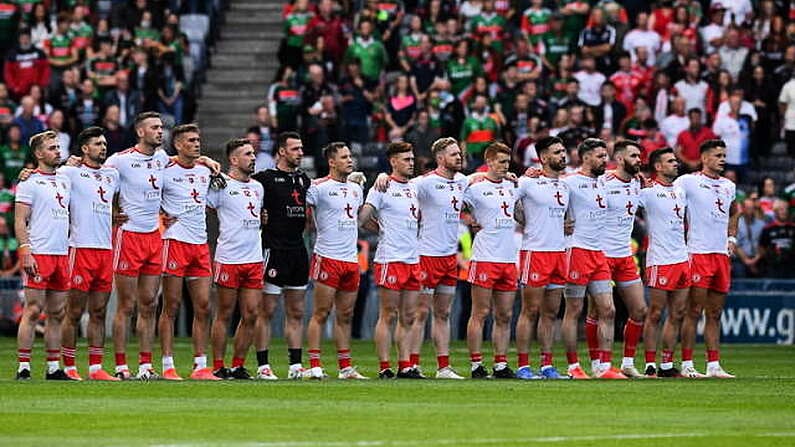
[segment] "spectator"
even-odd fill
[[[416,98],[410,91],[408,79],[406,75],[398,75],[393,86],[393,91],[387,101],[385,108],[385,118],[389,128],[390,140],[402,138],[408,129],[414,123],[414,115],[418,107]]]
[[[709,23],[705,26],[701,28],[700,33],[701,38],[705,45],[705,52],[708,54],[717,53],[723,42],[725,34],[724,18],[726,10],[721,3],[714,3],[710,6],[709,13]]]
[[[181,67],[175,64],[175,55],[172,53],[165,53],[161,58],[161,66],[159,69],[159,73],[157,93],[159,98],[158,103],[158,111],[164,114],[168,114],[172,116],[176,125],[183,124],[183,96],[184,74]]]
[[[427,110],[420,110],[417,114],[417,118],[405,135],[405,141],[411,143],[414,149],[414,153],[416,158],[415,167],[418,175],[432,160],[430,149],[434,141],[440,138],[441,134],[439,128],[432,125],[430,120],[430,116]]]
[[[58,140],[60,152],[60,161],[65,162],[71,154],[71,137],[66,131],[66,122],[64,113],[60,110],[55,110],[49,115],[48,124],[48,128],[56,132]]]
[[[475,77],[479,76],[483,73],[481,64],[470,53],[468,40],[462,39],[455,45],[453,57],[448,61],[446,69],[447,76],[451,84],[451,92],[459,98],[470,88]]]
[[[53,32],[51,20],[47,9],[45,3],[36,3],[34,6],[28,22],[28,27],[31,31],[31,40],[34,46],[40,49],[44,50],[44,43],[49,40]]]
[[[713,125],[713,132],[726,143],[726,168],[735,170],[740,180],[744,179],[745,168],[748,161],[748,146],[750,135],[750,118],[745,115],[741,116],[740,111],[741,101],[740,97],[734,96],[729,98],[730,110],[728,114],[723,114],[718,116]]]
[[[300,113],[301,105],[301,93],[295,86],[295,81],[294,70],[287,65],[283,65],[277,71],[276,75],[272,83],[268,94],[269,110],[272,123],[277,133],[288,131],[295,131],[298,127],[298,117]]]
[[[638,95],[642,86],[643,78],[643,74],[632,69],[630,58],[628,52],[622,52],[618,58],[618,70],[609,79],[616,89],[616,100],[624,105],[625,110],[630,113],[635,99]]]
[[[703,142],[717,137],[709,127],[703,125],[703,114],[701,110],[696,108],[691,108],[688,112],[689,127],[678,134],[675,148],[677,157],[680,162],[680,169],[683,173],[697,171],[700,167],[700,147]]]
[[[749,52],[748,48],[744,47],[740,45],[740,31],[736,28],[731,28],[727,29],[725,43],[720,47],[719,52],[721,59],[723,68],[727,70],[731,74],[733,81],[737,82],[741,70],[744,65]]]
[[[30,90],[29,95],[34,102],[33,114],[42,124],[46,124],[50,113],[52,113],[53,109],[52,105],[46,102],[44,96],[43,89],[37,85],[33,85]],[[18,107],[15,113],[16,117],[22,114],[22,108]]]
[[[285,36],[282,41],[279,49],[278,56],[279,60],[282,65],[287,65],[296,70],[301,63],[305,37],[308,31],[308,25],[313,17],[313,13],[308,10],[308,0],[295,0],[290,11],[284,16],[284,30]]]
[[[730,107],[729,99],[732,97],[736,97],[740,104],[740,115],[748,115],[754,124],[756,122],[758,117],[754,105],[744,99],[744,89],[740,86],[735,85],[731,88],[729,98],[724,99],[719,105],[716,116],[729,113]]]
[[[517,77],[520,82],[534,81],[538,79],[542,73],[543,63],[540,57],[533,52],[527,40],[521,37],[516,39],[513,52],[508,55],[504,62],[505,67],[516,66],[517,70]]]
[[[68,13],[62,13],[58,15],[56,28],[51,37],[43,43],[43,49],[46,53],[51,70],[50,86],[52,90],[60,87],[63,75],[70,67],[77,63],[79,54],[76,46],[73,45],[73,40],[69,29],[70,19]]]
[[[398,55],[401,69],[405,72],[410,72],[413,63],[420,55],[422,51],[421,44],[423,37],[427,37],[423,32],[423,26],[422,19],[417,15],[412,15],[410,19],[408,32],[402,36],[400,48]]]
[[[2,170],[4,177],[12,182],[15,182],[20,171],[27,166],[32,166],[32,160],[29,148],[26,143],[22,138],[21,128],[18,124],[14,123],[8,127],[5,139],[6,143],[0,147],[0,157],[2,160]]]
[[[13,221],[15,202],[15,193],[11,186],[5,177],[2,171],[0,171],[0,217],[6,220],[6,222]]]
[[[140,92],[130,90],[130,83],[127,71],[121,70],[115,73],[114,77],[114,89],[107,92],[104,96],[103,105],[106,107],[113,105],[118,106],[120,111],[119,120],[119,125],[126,129],[131,127],[136,115],[142,111],[144,101]]]
[[[685,108],[688,110],[693,108],[697,108],[706,112],[706,102],[709,91],[709,87],[705,81],[701,80],[701,66],[697,57],[690,57],[686,63],[686,67],[685,78],[675,83],[674,88],[679,96],[685,99]]]
[[[97,93],[92,81],[88,79],[84,79],[81,85],[81,95],[74,108],[73,113],[77,120],[76,124],[80,130],[88,127],[93,126],[97,123],[100,117],[101,104],[97,98]]]
[[[158,77],[157,68],[154,66],[152,54],[141,47],[136,47],[131,52],[132,65],[129,72],[131,89],[138,92],[142,97],[142,110],[154,110],[157,106]]]
[[[252,126],[246,130],[246,138],[256,150],[255,167],[255,172],[271,169],[275,167],[275,162],[272,151],[268,151],[262,150],[263,145],[260,136],[260,131],[258,126]],[[273,145],[271,144],[271,150],[272,150]]]
[[[756,201],[752,198],[746,198],[742,204],[742,213],[738,221],[737,233],[736,256],[732,262],[732,275],[739,278],[760,276],[760,263],[761,257],[758,250],[761,233],[765,225],[762,215]]]
[[[590,106],[598,106],[601,101],[600,94],[602,85],[606,80],[605,75],[596,70],[595,58],[591,55],[587,54],[582,57],[580,64],[581,70],[573,74],[579,85],[579,90],[578,97],[586,104]]]
[[[571,36],[565,33],[563,27],[563,15],[559,13],[554,13],[550,16],[549,25],[549,31],[545,33],[541,36],[538,51],[547,70],[554,71],[563,55],[572,53],[574,41]]]
[[[251,127],[256,129],[259,134],[259,139],[260,145],[256,149],[258,150],[257,157],[261,153],[267,154],[267,156],[271,156],[271,161],[276,137],[276,133],[272,125],[272,121],[268,107],[264,105],[256,106],[255,113],[255,125]]]
[[[346,66],[347,74],[341,81],[340,88],[342,114],[345,121],[345,134],[349,142],[365,145],[369,140],[369,117],[373,110],[373,102],[376,96],[377,84],[364,78],[361,73],[361,67],[357,60],[348,61]]]
[[[325,172],[324,161],[320,155],[320,149],[329,142],[325,127],[321,121],[324,110],[323,99],[334,95],[334,90],[331,84],[326,81],[323,69],[320,65],[314,64],[309,67],[309,79],[303,87],[301,92],[302,122],[302,130],[304,138],[305,152],[315,158],[315,162],[321,164],[321,172]]]
[[[17,2],[13,0],[0,0],[0,65],[4,64],[8,53],[14,45],[19,25],[21,21],[21,13],[20,8]]]
[[[623,41],[623,49],[628,52],[633,63],[637,61],[637,49],[641,47],[645,48],[648,56],[645,62],[647,66],[654,66],[656,59],[656,55],[661,47],[661,37],[654,31],[649,29],[648,16],[647,12],[641,12],[637,15],[636,22],[636,27],[625,35]]]
[[[472,18],[469,23],[469,30],[471,34],[481,45],[484,48],[490,47],[499,53],[504,52],[504,40],[508,32],[508,24],[505,18],[494,11],[494,0],[482,0],[482,8],[481,13]]]
[[[778,98],[780,114],[783,116],[783,134],[787,147],[788,154],[792,157],[795,157],[795,76],[783,85]]]
[[[2,250],[2,259],[0,262],[0,276],[5,277],[9,277],[18,275],[20,270],[21,264],[20,260],[17,255],[18,245],[18,241],[13,235],[8,224],[8,219],[0,217],[0,250]]]
[[[559,12],[564,16],[564,31],[572,41],[576,42],[585,26],[586,19],[591,9],[589,3],[578,0],[561,0]]]
[[[737,26],[737,27],[745,25],[753,15],[753,8],[750,0],[729,0],[731,1],[722,0],[718,1],[712,0],[713,5],[721,4],[726,7],[726,13],[724,16],[724,25],[728,27],[733,26]]]
[[[134,28],[134,38],[135,44],[144,48],[149,49],[156,48],[161,37],[157,27],[154,26],[152,22],[153,18],[151,11],[145,9],[141,14],[139,21]]]
[[[314,15],[308,26],[308,34],[305,40],[321,50],[323,60],[326,65],[331,64],[334,66],[342,60],[347,46],[347,41],[345,36],[344,21],[339,15],[334,12],[336,4],[334,0],[321,0],[318,4],[318,14]]]
[[[16,48],[8,52],[4,66],[4,74],[3,78],[13,98],[19,99],[28,94],[31,86],[36,85],[46,88],[50,79],[50,68],[44,53],[32,45],[30,31],[26,29],[21,29],[18,35],[18,44]]]
[[[0,129],[4,129],[11,123],[14,118],[17,107],[15,103],[10,99],[8,89],[4,83],[0,83]]]
[[[775,180],[769,176],[764,176],[758,185],[757,192],[759,197],[758,202],[758,206],[766,221],[771,221],[774,217],[773,207],[774,203],[777,198],[777,189]]]
[[[105,136],[108,144],[107,149],[108,156],[126,149],[134,145],[135,143],[131,129],[121,126],[120,121],[120,108],[116,105],[110,105],[105,110],[101,125],[105,131]]]
[[[94,32],[93,28],[85,19],[87,11],[87,8],[81,5],[75,5],[71,14],[71,22],[69,28],[69,32],[72,37],[72,44],[78,51],[81,56],[90,55],[85,53],[90,51],[91,42],[94,36]]]
[[[43,124],[34,113],[35,111],[36,104],[34,100],[31,96],[26,96],[22,98],[20,105],[20,112],[14,120],[14,123],[18,125],[21,131],[21,140],[27,142],[35,134],[45,130]]]
[[[656,120],[650,118],[643,121],[642,124],[642,137],[639,142],[640,145],[643,150],[641,154],[641,158],[644,165],[648,162],[648,157],[653,151],[667,146],[667,143],[659,130],[658,124]]]
[[[111,39],[99,39],[98,45],[98,49],[94,54],[87,62],[86,77],[92,80],[97,88],[99,94],[101,98],[111,89],[116,85],[116,79],[114,76],[119,69],[118,63],[114,54],[113,45]]]
[[[53,91],[50,92],[50,102],[57,108],[64,110],[71,110],[75,107],[80,96],[80,92],[79,71],[75,68],[64,71],[62,81],[58,87]]]
[[[423,35],[420,40],[419,48],[420,52],[417,58],[412,60],[409,70],[411,88],[418,100],[424,101],[428,91],[436,82],[444,76],[443,64],[439,62],[433,53],[433,45],[429,36]]]
[[[795,225],[790,220],[788,205],[784,200],[777,200],[774,204],[774,221],[766,226],[762,231],[759,240],[759,254],[762,259],[764,273],[766,277],[779,278],[795,278],[795,271],[792,267],[795,262]]]
[[[530,5],[523,13],[521,20],[521,31],[525,39],[529,41],[532,45],[538,45],[546,34],[550,32],[550,24],[552,17],[552,13],[548,8],[544,7],[544,0],[531,0]],[[557,16],[555,20],[561,26],[561,16]],[[559,30],[563,28],[558,27]]]
[[[598,129],[608,129],[613,133],[618,133],[627,115],[627,111],[625,106],[615,98],[616,92],[616,87],[612,82],[608,81],[601,85],[601,102],[595,110],[598,118]]]
[[[616,29],[605,22],[604,13],[601,8],[594,8],[591,13],[591,26],[585,28],[581,33],[579,38],[578,45],[583,57],[593,57],[600,71],[610,70],[612,65],[610,55],[616,42]]]
[[[665,140],[669,146],[673,146],[676,144],[679,134],[687,129],[690,124],[689,117],[685,115],[685,100],[680,97],[675,97],[671,103],[671,114],[664,119],[660,125],[660,129]]]
[[[475,96],[468,115],[463,123],[459,140],[461,141],[462,148],[472,160],[472,169],[483,164],[483,152],[488,144],[496,139],[499,129],[497,122],[488,114],[487,109],[488,100],[486,96],[480,94]]]
[[[753,106],[757,118],[754,126],[754,130],[752,139],[755,143],[756,149],[754,158],[757,163],[761,157],[765,157],[770,154],[770,149],[773,143],[774,133],[773,131],[776,127],[776,91],[771,87],[772,81],[767,74],[763,65],[758,65],[753,68],[751,77],[746,83],[744,89],[747,98]],[[775,137],[779,137],[776,133]]]
[[[373,23],[369,20],[364,20],[359,23],[358,31],[358,35],[347,49],[345,59],[348,61],[354,58],[358,59],[361,63],[361,67],[362,75],[370,81],[379,81],[381,75],[389,60],[384,44],[373,35]]]

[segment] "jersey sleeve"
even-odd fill
[[[306,203],[311,206],[317,206],[319,198],[318,188],[314,183],[310,185],[307,191],[306,199]]]
[[[64,166],[60,166],[57,170],[57,173],[61,175],[70,179],[71,181],[73,174],[74,176],[78,169],[72,166],[62,165]]]
[[[384,194],[375,188],[371,188],[368,192],[367,197],[365,201],[366,204],[370,204],[374,209],[379,210],[382,205],[382,201]]]
[[[34,192],[33,187],[32,180],[28,178],[28,181],[20,182],[17,187],[15,197],[15,202],[31,205],[33,201]]]
[[[155,160],[157,160],[162,162],[164,166],[166,165],[171,161],[171,157],[167,154],[165,150],[161,148],[155,151],[154,156]]]
[[[207,201],[207,206],[214,209],[218,209],[220,196],[221,192],[211,188],[208,192],[206,197]]]
[[[117,154],[113,154],[105,160],[104,167],[107,167],[116,169],[117,167],[118,158]]]
[[[462,200],[463,201],[465,205],[469,206],[471,208],[473,207],[474,197],[472,191],[472,185],[467,185],[463,191]]]

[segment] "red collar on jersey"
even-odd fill
[[[502,183],[504,179],[498,180],[493,180],[486,175],[483,175],[482,178],[492,183],[498,184]]]
[[[718,180],[722,177],[720,176],[714,176],[709,174],[702,170],[702,171],[698,172],[702,175],[708,178],[715,180]]]
[[[595,179],[598,177],[590,175],[589,175],[585,173],[581,170],[578,170],[576,173],[583,176],[587,177],[591,179]]]
[[[390,174],[390,179],[399,183],[406,184],[404,183],[408,183],[408,180],[401,180],[394,176],[395,175]]]
[[[448,177],[444,175],[441,173],[439,168],[438,167],[433,171],[432,172],[439,176],[448,180],[453,180],[455,176],[455,172],[453,175],[453,177]]]
[[[180,162],[176,156],[171,159],[172,162],[185,169],[192,169],[198,166],[200,164],[196,163],[192,166],[188,166],[181,163]]]
[[[34,173],[37,173],[43,175],[56,175],[56,172],[49,173],[47,172],[42,171],[38,168],[34,170]]]
[[[611,171],[608,173],[609,177],[609,178],[613,178],[623,183],[629,183],[633,180],[632,179],[631,177],[629,180],[626,180],[617,175],[616,171]]]
[[[661,186],[665,186],[668,187],[673,186],[673,183],[668,183],[663,181],[658,178],[655,178],[654,182],[661,185]]]

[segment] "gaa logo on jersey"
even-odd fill
[[[425,271],[420,271],[419,277],[421,281],[427,280],[428,278],[428,273]]]
[[[268,276],[271,278],[275,278],[277,275],[277,270],[273,268],[272,268],[268,270]]]
[[[76,275],[72,278],[72,282],[78,285],[82,283],[83,281],[83,279],[81,275]]]
[[[692,281],[694,282],[698,282],[701,281],[701,277],[700,274],[694,274],[692,277]]]
[[[530,277],[532,281],[538,281],[540,276],[538,273],[531,273]]]
[[[575,271],[571,271],[570,274],[571,279],[575,279],[576,280],[579,276],[579,272]]]
[[[129,268],[129,264],[127,262],[123,261],[119,263],[119,269],[121,270],[125,270]]]
[[[666,285],[668,283],[668,279],[665,277],[660,277],[659,280],[660,285]]]
[[[168,262],[168,268],[172,270],[176,269],[178,267],[178,263],[176,261],[172,260]]]
[[[226,272],[222,272],[220,276],[221,281],[225,281],[224,282],[229,280],[229,274]]]
[[[392,284],[396,283],[397,279],[396,276],[392,275],[389,275],[387,278],[387,282],[391,284]]]
[[[33,279],[34,282],[38,283],[42,282],[43,278],[39,275],[38,274],[34,276]]]
[[[328,273],[326,272],[321,272],[319,276],[320,280],[327,280],[328,278]]]
[[[488,279],[488,275],[485,273],[480,273],[478,277],[479,279],[479,281],[484,282]]]

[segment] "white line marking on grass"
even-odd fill
[[[578,436],[560,436],[517,438],[458,439],[400,440],[322,441],[286,441],[233,443],[239,446],[250,447],[341,447],[347,446],[368,447],[419,445],[474,445],[545,443],[562,443],[592,441],[627,440],[669,439],[682,438],[697,438],[732,435],[724,433],[662,433],[658,434],[625,434]],[[223,442],[191,443],[161,444],[152,445],[151,447],[205,447],[226,444]],[[795,437],[795,432],[784,432],[780,433],[762,433],[736,436],[765,437]]]

